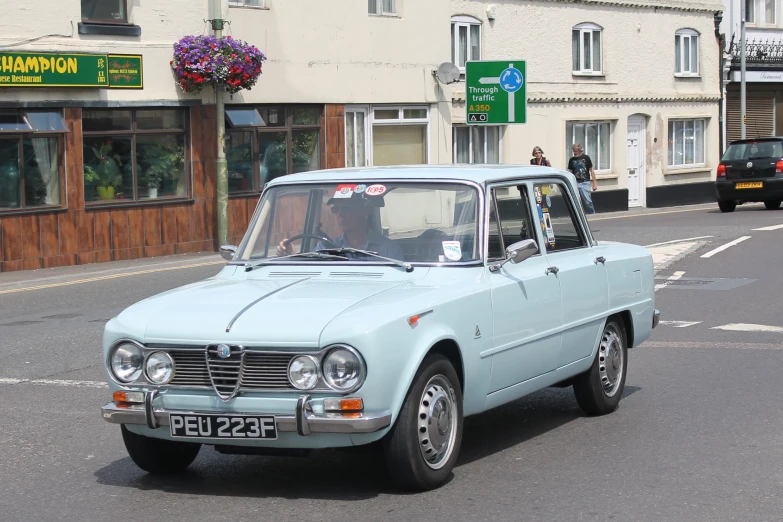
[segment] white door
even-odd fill
[[[368,107],[364,106],[356,107],[345,107],[345,133],[346,167],[362,167],[370,165],[368,150],[368,135],[367,131],[368,119]]]
[[[645,202],[645,160],[644,145],[645,127],[644,120],[637,118],[629,118],[628,122],[627,137],[627,173],[628,207],[635,207],[644,206]]]

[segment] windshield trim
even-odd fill
[[[414,267],[458,267],[481,266],[485,265],[485,218],[488,214],[485,207],[486,203],[485,184],[470,180],[446,178],[426,179],[413,179],[386,177],[379,177],[366,181],[376,183],[445,184],[456,184],[467,185],[475,189],[478,195],[478,214],[476,223],[478,234],[475,240],[478,247],[478,258],[470,261],[432,262],[409,262]],[[342,177],[315,181],[311,180],[284,182],[278,182],[273,185],[267,184],[261,194],[242,239],[237,248],[237,253],[243,252],[250,237],[249,232],[256,221],[265,197],[270,190],[277,187],[304,185],[337,184],[352,182],[356,179]],[[279,265],[306,266],[326,266],[327,262],[333,266],[393,266],[387,262],[375,262],[348,260],[344,262],[328,261],[314,259],[309,261],[278,262]],[[242,261],[228,261],[228,266],[248,266],[253,264],[252,260]]]

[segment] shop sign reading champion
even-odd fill
[[[0,52],[0,87],[80,87],[103,88],[143,88],[142,56],[137,55],[85,54],[63,54],[24,52]]]
[[[526,123],[526,62],[522,60],[510,61],[467,61],[466,69],[467,124],[503,125]]]

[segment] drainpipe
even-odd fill
[[[216,103],[217,139],[216,171],[217,175],[216,185],[217,201],[217,237],[219,245],[226,245],[228,241],[228,189],[227,166],[225,151],[225,108],[222,88],[215,87]],[[211,25],[215,37],[221,38],[225,22],[222,18],[222,2],[218,0],[211,0]]]
[[[719,84],[720,90],[719,113],[719,144],[720,156],[723,157],[724,147],[724,106],[725,102],[724,97],[724,86],[723,77],[725,36],[719,31],[723,16],[721,11],[716,11],[714,14],[714,19],[715,35],[717,39],[719,48]]]

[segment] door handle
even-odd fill
[[[606,259],[602,256],[598,256],[594,261],[595,265],[596,264],[600,263],[605,265],[605,263]]]
[[[551,273],[556,274],[560,271],[559,270],[558,268],[553,266],[548,268],[547,269],[545,273],[547,275]]]

